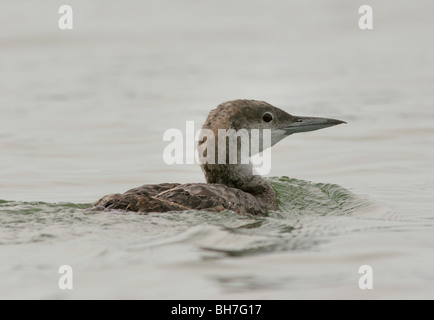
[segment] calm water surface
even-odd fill
[[[192,0],[172,1],[130,1],[127,5],[112,1],[74,1],[74,31],[60,31],[57,26],[59,2],[49,1],[5,1],[0,14],[0,218],[0,298],[74,299],[81,298],[187,299],[414,298],[434,299],[434,44],[426,39],[433,39],[432,1],[419,1],[416,5],[403,1],[373,1],[374,30],[362,31],[357,27],[359,2],[327,0],[315,5],[299,1],[252,1],[204,3]],[[145,183],[205,181],[198,165],[167,166],[162,160],[164,130],[171,128],[185,129],[185,120],[194,120],[198,130],[210,110],[222,102],[238,98],[262,99],[295,115],[334,117],[349,123],[321,131],[291,136],[273,147],[270,180],[279,195],[279,209],[268,217],[247,217],[228,212],[217,214],[198,211],[143,215],[121,212],[92,212],[92,203],[107,193],[122,192]],[[74,273],[74,289],[63,291],[58,288],[58,267],[70,264]],[[360,265],[373,267],[374,290],[362,290],[358,287]]]

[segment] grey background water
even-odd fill
[[[59,1],[4,0],[0,12],[0,200],[0,282],[0,298],[185,298],[189,299],[256,298],[434,298],[434,192],[434,52],[433,1],[369,1],[374,11],[374,29],[362,31],[357,26],[359,2],[334,0],[310,2],[302,1],[69,1],[74,10],[74,30],[62,32],[57,26]],[[198,129],[209,111],[224,101],[238,98],[262,99],[293,114],[331,117],[346,120],[348,124],[317,132],[295,135],[273,147],[271,176],[292,178],[271,178],[279,194],[282,208],[267,218],[240,217],[232,213],[189,212],[176,215],[142,215],[119,213],[93,213],[88,206],[104,194],[123,191],[145,183],[205,181],[197,165],[168,166],[162,161],[163,133],[167,128],[184,128],[186,120],[194,120]],[[74,289],[63,291],[58,288],[58,266],[69,264],[74,270]],[[373,267],[374,290],[359,290],[359,267],[366,264]]]

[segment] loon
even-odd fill
[[[108,194],[96,202],[94,206],[95,210],[117,209],[144,213],[192,210],[203,210],[217,212],[224,210],[232,210],[239,214],[266,215],[268,211],[277,209],[277,198],[276,193],[268,181],[259,175],[255,175],[251,163],[241,163],[238,158],[236,163],[225,162],[221,163],[205,163],[201,162],[200,166],[205,176],[206,183],[189,183],[185,184],[169,183],[146,185],[129,190],[122,194]],[[213,144],[217,151],[218,129],[234,130],[246,129],[250,137],[251,129],[271,129],[271,146],[286,137],[294,133],[312,131],[344,123],[344,121],[326,118],[293,116],[278,108],[263,101],[251,100],[235,100],[223,103],[210,112],[202,128],[211,130],[215,134]],[[211,142],[209,138],[198,142],[200,146]],[[258,152],[263,151],[261,145]]]

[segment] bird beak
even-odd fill
[[[296,120],[289,125],[282,128],[289,135],[295,133],[312,131],[329,127],[347,122],[335,119],[324,118],[312,117],[300,117],[296,116]]]

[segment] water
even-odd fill
[[[74,31],[60,31],[57,27],[57,0],[34,3],[6,0],[0,13],[0,91],[0,277],[0,298],[135,298],[174,299],[403,298],[434,298],[434,210],[434,130],[432,125],[434,118],[434,46],[429,40],[433,34],[432,2],[373,1],[374,31],[360,31],[357,26],[359,3],[331,1],[311,4],[300,1],[259,2],[131,1],[127,4],[104,1],[74,1]],[[145,183],[205,181],[197,165],[168,166],[162,161],[163,133],[167,128],[185,129],[185,120],[194,120],[198,129],[210,110],[224,101],[239,98],[262,99],[293,114],[344,119],[348,124],[310,133],[291,136],[273,147],[270,180],[279,195],[279,210],[266,217],[242,217],[231,212],[213,213],[191,211],[177,214],[146,214],[91,211],[91,204],[106,193],[121,192]],[[67,264],[74,269],[74,290],[60,290],[58,267]],[[358,287],[360,265],[373,267],[374,290],[362,290]]]

